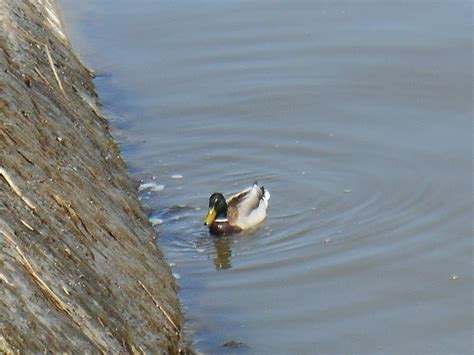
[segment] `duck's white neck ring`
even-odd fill
[[[228,222],[228,219],[226,218],[216,218],[214,221],[218,223],[227,222]]]

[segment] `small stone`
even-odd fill
[[[56,139],[59,143],[63,144],[64,142],[64,138],[60,137],[56,137]]]
[[[236,349],[239,348],[244,348],[248,345],[243,342],[232,340],[230,340],[225,342],[220,346],[224,347]]]
[[[325,239],[324,242],[326,244],[330,243],[331,241],[331,239],[327,238],[329,239]]]
[[[155,217],[151,217],[150,219],[149,217],[149,221],[152,225],[153,226],[160,225],[164,223],[163,219]]]
[[[175,174],[171,175],[171,178],[174,179],[182,179],[183,177],[182,175],[178,174]]]
[[[460,277],[456,274],[453,274],[448,278],[453,281],[455,280],[458,280],[459,278]]]

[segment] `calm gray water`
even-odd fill
[[[164,191],[142,191],[142,201],[162,223],[156,226],[161,245],[181,287],[180,296],[197,349],[206,353],[279,354],[347,353],[472,353],[473,316],[472,211],[472,1],[431,1],[427,0],[359,1],[134,0],[60,1],[75,45],[86,62],[99,73],[96,83],[133,177],[164,185]],[[218,239],[209,236],[201,221],[211,192],[234,193],[257,179],[273,193],[266,224],[252,233]],[[230,340],[243,343],[238,349],[222,346]]]

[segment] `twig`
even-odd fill
[[[38,286],[42,289],[45,294],[50,300],[59,310],[63,312],[68,316],[79,326],[81,325],[75,320],[73,314],[69,310],[65,304],[51,289],[39,276],[35,271],[30,263],[24,254],[8,231],[0,229],[0,231],[12,245],[15,249],[20,258],[19,262],[20,262],[31,276]]]
[[[157,308],[163,313],[169,322],[170,322],[177,333],[180,334],[180,330],[176,325],[168,314],[164,309],[156,300],[150,292],[143,284],[141,281],[138,281],[138,283],[145,291],[150,297],[154,303]]]
[[[22,194],[18,187],[13,180],[13,179],[7,171],[2,167],[0,167],[0,175],[5,179],[8,184],[12,189],[25,203],[28,207],[34,211],[36,210],[36,208],[30,200]]]
[[[20,219],[20,222],[31,231],[34,231],[34,228],[32,227],[26,222],[22,219]]]
[[[75,224],[77,229],[86,237],[90,236],[93,240],[96,240],[96,238],[89,230],[84,222],[80,216],[74,209],[71,204],[61,198],[59,195],[55,194],[51,194],[52,198],[62,207],[66,210],[68,214],[71,219]],[[81,227],[83,228],[78,228]]]
[[[46,85],[50,86],[50,83],[49,82],[37,67],[35,65],[34,69],[35,71],[43,81]]]
[[[63,94],[63,95],[67,97],[67,95],[62,85],[62,83],[56,70],[53,59],[49,50],[49,48],[47,44],[43,42],[39,41],[26,32],[25,30],[19,27],[13,26],[8,26],[21,33],[33,42],[45,48],[46,53],[49,63],[59,87]],[[40,72],[35,70],[40,76],[44,80],[46,79],[39,73]]]
[[[66,93],[63,87],[60,79],[54,65],[53,59],[50,53],[49,48],[47,44],[43,44],[46,51],[47,56],[49,61],[50,66],[61,91],[62,91],[63,95],[67,97]]]
[[[64,286],[62,286],[63,290],[66,294],[67,295],[69,296],[70,294],[66,287]]]
[[[9,282],[7,278],[6,278],[4,274],[0,273],[0,281],[2,281],[6,283],[8,285],[12,287],[15,286],[10,282]]]

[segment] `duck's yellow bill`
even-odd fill
[[[212,209],[209,209],[208,213],[204,220],[204,224],[206,225],[210,225],[214,221],[216,217],[216,213],[217,213],[215,209],[214,208],[210,208]]]

